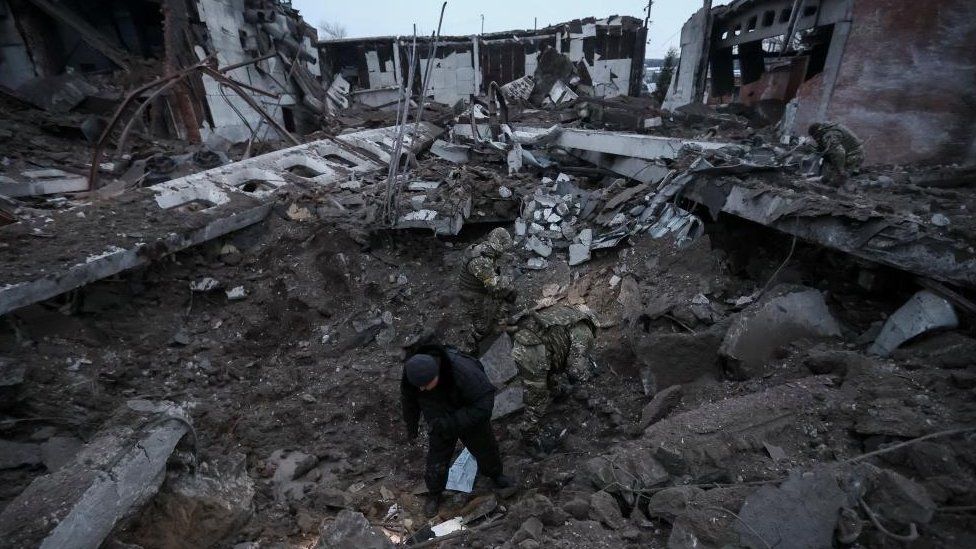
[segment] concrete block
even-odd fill
[[[484,355],[480,359],[484,367],[490,381],[496,386],[500,386],[517,375],[518,368],[511,354],[513,346],[510,336],[506,333],[502,333],[495,341]]]
[[[571,244],[569,247],[569,266],[577,266],[590,260],[591,257],[590,246],[583,244]]]
[[[741,313],[733,321],[722,342],[719,353],[730,361],[730,371],[737,377],[744,379],[760,375],[766,363],[771,359],[778,348],[798,339],[836,337],[841,335],[840,325],[830,312],[821,293],[814,289],[782,285],[773,288],[768,296]]]
[[[165,477],[167,461],[181,439],[191,430],[185,410],[171,404],[158,404],[140,401],[117,414],[117,425],[103,430],[77,454],[71,463],[50,474],[37,478],[0,513],[0,537],[5,545],[51,548],[70,547],[99,547],[121,518],[131,513],[153,497]]]
[[[868,352],[882,356],[888,356],[901,344],[916,336],[931,330],[941,328],[954,328],[960,323],[951,303],[946,299],[927,290],[923,290],[917,293],[887,319],[874,343],[869,347]]]
[[[492,416],[492,420],[500,419],[523,409],[524,407],[524,388],[520,386],[512,386],[504,389],[496,395]]]

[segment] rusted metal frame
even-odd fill
[[[94,190],[98,175],[98,170],[104,147],[109,139],[112,132],[119,122],[124,111],[135,99],[154,87],[161,86],[137,110],[120,137],[119,150],[126,136],[137,116],[151,100],[178,83],[187,76],[198,70],[231,88],[236,93],[252,108],[268,121],[271,126],[284,137],[297,146],[301,143],[268,114],[255,100],[243,91],[241,84],[209,66],[213,59],[209,57],[196,64],[170,76],[155,80],[138,88],[130,93],[117,109],[105,130],[94,147],[89,176],[88,191]],[[261,92],[272,97],[279,97],[267,92]]]
[[[133,114],[121,133],[117,143],[116,150],[120,151],[124,149],[124,145],[131,130],[135,123],[139,118],[143,110],[155,100],[159,96],[166,91],[185,82],[185,78],[190,74],[186,74],[179,78],[162,86],[155,91],[143,101]],[[273,98],[280,98],[280,95],[268,93],[253,87],[234,81],[246,89],[253,90]]]
[[[398,122],[396,139],[388,173],[387,190],[387,220],[391,226],[395,225],[397,216],[396,199],[398,192],[397,178],[402,150],[403,139],[410,108],[410,103],[417,65],[419,64],[417,44],[416,26],[414,31],[409,64],[408,77],[404,91],[404,98],[403,111]]]
[[[274,57],[278,55],[277,51],[273,52],[260,57],[238,63],[217,69],[222,73],[226,73],[230,71],[257,63]]]
[[[129,133],[137,120],[139,120],[142,113],[155,99],[165,92],[184,82],[182,77],[173,80],[162,86],[157,89],[144,100],[136,109],[124,127],[117,141],[116,150],[119,151],[123,150],[126,141]]]
[[[175,21],[179,16],[174,9],[175,0],[163,0],[161,8],[163,19],[164,67],[164,74],[168,76],[178,72],[179,63],[177,59],[177,44],[179,40],[181,26]],[[187,141],[193,144],[199,144],[202,140],[199,121],[190,101],[189,87],[184,80],[180,79],[168,87],[174,88],[174,98]]]
[[[98,175],[98,171],[103,150],[110,137],[112,132],[120,120],[122,115],[131,103],[145,92],[157,86],[169,84],[182,78],[213,60],[209,57],[196,64],[173,75],[157,79],[141,86],[130,92],[116,110],[102,134],[94,146],[89,175],[88,191],[94,190]]]
[[[302,143],[293,136],[255,101],[254,99],[244,92],[237,82],[229,78],[225,75],[210,67],[205,65],[201,69],[203,73],[225,84],[238,94],[246,103],[268,121],[269,124],[280,134],[295,145],[299,145]]]
[[[415,123],[414,135],[418,133],[423,116],[427,98],[428,84],[431,77],[432,67],[435,61],[439,43],[444,13],[448,1],[444,1],[442,5],[438,26],[434,39],[431,53],[427,64],[426,71],[424,76],[419,108]]]
[[[261,95],[274,99],[279,99],[281,94],[279,94],[260,89],[230,78],[229,76],[223,75],[226,79],[234,83],[244,89],[255,93]]]

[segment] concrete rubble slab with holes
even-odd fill
[[[284,149],[141,189],[134,189],[107,201],[59,213],[31,224],[18,223],[2,227],[9,242],[18,236],[40,237],[36,248],[60,248],[61,252],[48,254],[24,253],[0,267],[0,315],[61,294],[92,282],[148,263],[156,259],[260,222],[271,211],[276,195],[290,186],[335,185],[359,174],[384,170],[383,153],[388,160],[395,127],[389,127],[344,135],[342,140],[327,139]],[[441,130],[435,125],[424,123],[418,138],[410,142],[413,151],[428,145]],[[101,219],[95,212],[108,212]]]
[[[814,192],[752,186],[746,182],[718,186],[709,178],[698,178],[685,187],[683,197],[723,212],[781,231],[807,241],[924,277],[964,287],[976,287],[976,254],[970,242],[942,229],[928,220],[886,213],[877,209],[866,209],[855,203],[847,207],[838,201]]]

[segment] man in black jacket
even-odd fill
[[[497,487],[503,488],[511,486],[511,480],[504,476],[500,454],[490,423],[496,389],[490,382],[478,360],[451,347],[436,345],[424,345],[406,360],[401,384],[401,399],[408,435],[412,441],[418,434],[421,412],[429,428],[429,441],[425,477],[429,495],[424,509],[428,516],[436,514],[447,479],[450,465],[458,438],[471,453],[477,462],[480,473],[492,479]]]

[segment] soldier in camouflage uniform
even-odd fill
[[[547,451],[546,444],[554,441],[541,440],[554,434],[543,435],[542,419],[556,391],[564,391],[569,384],[588,381],[595,373],[594,365],[589,355],[595,338],[596,325],[590,314],[574,307],[558,305],[542,310],[532,312],[522,317],[518,324],[514,339],[512,355],[518,366],[521,382],[525,389],[524,401],[526,406],[521,430],[523,439],[537,450]]]
[[[862,145],[859,139],[848,129],[839,123],[816,123],[810,126],[809,131],[810,136],[814,139],[823,155],[824,161],[823,165],[824,181],[834,183],[843,183],[849,175],[858,173],[864,158]]]
[[[474,340],[474,347],[476,351],[478,343],[496,329],[500,321],[505,318],[505,301],[511,301],[515,294],[511,277],[501,274],[501,261],[504,255],[513,245],[513,238],[505,228],[496,228],[490,232],[486,242],[467,248],[458,281],[459,289],[471,327],[471,334]]]

